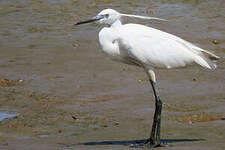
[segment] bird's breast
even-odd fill
[[[115,30],[108,28],[103,28],[99,33],[99,42],[102,48],[102,51],[114,59],[122,59],[127,56],[127,52],[124,50],[122,50],[119,44],[118,37],[118,35]]]

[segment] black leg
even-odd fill
[[[161,146],[160,141],[160,129],[161,119],[162,103],[158,94],[158,92],[156,86],[156,82],[155,82],[150,79],[150,83],[151,83],[155,98],[155,109],[154,118],[152,126],[152,129],[150,137],[145,143],[147,145],[151,147],[156,147]]]

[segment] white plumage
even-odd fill
[[[215,55],[192,44],[178,37],[168,33],[152,28],[143,25],[137,24],[128,24],[122,25],[118,19],[111,27],[106,27],[101,30],[99,34],[99,40],[103,51],[116,60],[122,61],[126,63],[130,63],[134,64],[139,63],[139,65],[155,67],[160,68],[168,68],[183,67],[189,64],[194,62],[204,67],[211,69],[217,66],[210,60],[215,60],[219,58]]]

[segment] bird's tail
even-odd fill
[[[219,59],[219,57],[212,53],[208,51],[201,49],[197,47],[199,49],[195,49],[198,50],[198,55],[196,55],[197,59],[195,59],[195,62],[202,66],[206,68],[213,69],[215,69],[217,66],[215,62]]]
[[[195,62],[203,67],[210,69],[216,69],[217,65],[216,64],[216,60],[217,60],[221,57],[219,57],[212,53],[208,51],[198,47],[193,44],[189,42],[185,41],[181,40],[183,41],[178,41],[185,46],[195,54],[194,56],[194,60]]]

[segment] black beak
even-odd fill
[[[102,15],[97,15],[92,18],[88,20],[75,23],[74,25],[79,25],[87,23],[89,23],[97,21],[105,17]]]

